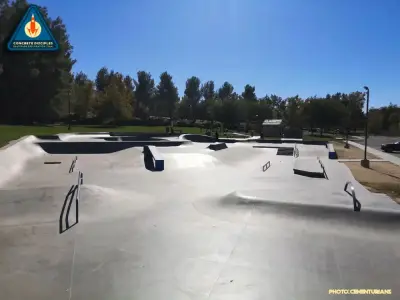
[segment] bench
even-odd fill
[[[151,146],[145,145],[143,151],[145,156],[150,156],[152,159],[154,163],[154,170],[159,171],[163,171],[164,169],[164,159],[160,152],[159,152],[155,146]]]

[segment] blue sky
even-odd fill
[[[73,57],[78,60],[73,71],[83,71],[93,78],[100,67],[105,66],[125,74],[135,75],[138,70],[147,70],[158,80],[159,74],[166,70],[172,75],[182,96],[186,79],[194,75],[204,81],[213,79],[218,87],[225,81],[231,82],[240,94],[245,84],[255,85],[258,97],[273,93],[285,97],[298,94],[302,97],[360,90],[365,84],[371,88],[371,106],[381,106],[389,103],[400,104],[398,93],[400,86],[400,0],[150,0],[70,0],[66,1],[38,0],[32,3],[47,6],[51,17],[60,16],[66,25],[74,50]]]

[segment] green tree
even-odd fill
[[[365,101],[364,97],[364,93],[358,92],[359,91],[348,94],[342,94],[338,93],[335,95],[340,95],[341,97],[339,101],[343,104],[346,109],[348,115],[344,122],[343,127],[346,127],[349,131],[352,127],[355,131],[355,129],[363,127],[364,123],[364,117],[363,108]]]
[[[82,72],[80,72],[75,75],[73,84],[72,89],[71,101],[73,106],[73,112],[76,118],[81,119],[79,120],[86,119],[89,115],[89,113],[93,111],[92,107],[94,98],[94,86],[93,82],[88,79],[87,75]]]
[[[295,127],[300,128],[302,127],[304,122],[303,113],[303,102],[300,97],[297,94],[296,96],[287,98],[286,101],[287,104],[285,114],[285,123],[290,127]]]
[[[47,9],[43,7],[39,8],[52,33],[59,43],[60,50],[51,54],[42,52],[12,53],[5,51],[7,39],[20,21],[28,8],[28,2],[20,0],[11,3],[2,1],[0,8],[0,70],[0,120],[4,122],[30,123],[35,122],[50,122],[67,113],[68,96],[71,89],[72,77],[71,69],[75,62],[72,58],[72,49],[65,26],[60,18],[52,19],[48,16]]]
[[[127,100],[129,103],[132,109],[132,113],[131,111],[132,116],[134,116],[135,112],[134,113],[135,103],[135,88],[133,83],[133,79],[128,75],[123,78]]]
[[[198,104],[202,96],[200,88],[200,79],[197,77],[193,76],[186,80],[186,87],[184,93],[185,96],[188,101],[191,111],[191,119],[195,120],[196,119]]]
[[[127,93],[123,79],[123,75],[119,73],[111,73],[110,81],[109,85],[105,88],[104,92],[97,95],[102,99],[99,101],[100,105],[98,109],[98,115],[101,120],[105,123],[110,123],[117,124],[132,117],[132,108],[128,98]]]
[[[204,101],[215,98],[215,86],[214,81],[208,81],[202,85],[201,90],[201,94],[203,98]]]
[[[272,119],[273,117],[273,107],[272,102],[269,96],[267,94],[266,96],[260,99],[259,104],[258,116],[257,119],[261,122],[267,119]]]
[[[368,128],[370,133],[373,134],[378,134],[382,132],[383,119],[383,115],[379,109],[372,109],[369,111],[368,122]]]
[[[389,127],[391,132],[396,133],[399,131],[400,119],[400,113],[398,112],[394,112],[390,114],[389,118],[388,122],[389,120],[390,127]]]
[[[137,74],[137,80],[134,80],[135,90],[135,111],[137,116],[143,118],[148,117],[149,106],[154,106],[151,101],[154,101],[155,91],[155,84],[153,79],[150,73],[143,71],[138,71]]]
[[[160,76],[160,81],[156,89],[156,97],[158,102],[162,110],[170,119],[171,123],[179,100],[178,90],[174,83],[171,75],[164,71]]]
[[[232,85],[228,82],[224,82],[224,83],[218,90],[218,98],[224,101],[228,99],[232,96],[234,89]]]
[[[214,81],[207,81],[206,83],[202,85],[201,89],[201,93],[204,101],[203,106],[204,104],[204,115],[206,119],[211,121],[211,126],[213,126],[213,123],[215,119],[215,106],[214,108],[216,95],[215,90],[215,86]]]
[[[307,99],[304,105],[304,109],[305,119],[308,124],[311,128],[319,127],[321,136],[324,130],[334,127],[338,127],[342,125],[344,119],[347,115],[346,107],[339,101],[332,99],[328,100],[324,98],[317,98],[316,97]]]
[[[284,115],[286,108],[286,101],[282,99],[282,98],[274,94],[270,96],[271,104],[272,102],[273,114],[273,118],[276,119],[281,119],[285,116]]]
[[[97,72],[95,82],[96,91],[99,92],[104,92],[107,87],[110,83],[110,74],[107,67],[103,67]]]
[[[255,93],[255,87],[248,84],[244,87],[244,92],[242,94],[243,99],[247,101],[257,101],[257,97]]]

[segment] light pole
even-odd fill
[[[369,89],[367,86],[363,86],[366,91],[367,98],[366,109],[366,113],[365,128],[364,133],[365,137],[364,138],[364,158],[361,162],[361,166],[362,166],[365,168],[369,168],[369,161],[367,158],[367,147],[368,129],[368,120],[369,102]]]

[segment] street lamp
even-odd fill
[[[367,86],[363,86],[366,91],[367,98],[366,109],[365,131],[364,134],[365,134],[364,141],[364,158],[361,162],[361,166],[362,166],[365,168],[369,168],[370,164],[369,165],[369,161],[367,158],[367,147],[368,129],[368,120],[369,102],[369,89]]]

